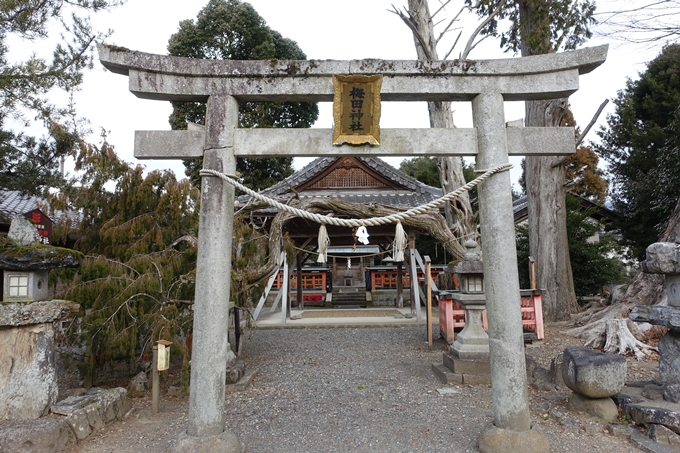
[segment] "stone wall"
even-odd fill
[[[371,292],[372,305],[376,307],[395,307],[397,298],[397,290],[376,290]],[[404,303],[410,302],[410,290],[406,287],[403,292]]]

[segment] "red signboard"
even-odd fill
[[[43,213],[38,209],[25,213],[24,216],[35,225],[37,229],[40,236],[40,244],[51,244],[52,240],[52,234],[53,222],[48,216]]]

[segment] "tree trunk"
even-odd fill
[[[576,300],[567,239],[565,198],[566,194],[564,170],[562,165],[553,168],[554,157],[546,156],[526,157],[525,174],[527,185],[530,252],[536,262],[538,288],[544,290],[542,297],[545,321],[556,321],[568,319],[570,314],[578,313],[579,307]],[[526,127],[558,127],[567,104],[566,98],[549,101],[526,101]]]
[[[525,163],[525,173],[528,202],[528,212],[530,251],[536,262],[538,288],[544,290],[543,297],[544,317],[546,321],[568,320],[570,314],[578,312],[579,308],[575,294],[567,238],[565,197],[566,193],[564,170],[562,165],[552,166],[555,157],[527,157]],[[527,0],[519,0],[521,44],[522,57],[553,52],[547,8],[543,3]],[[525,101],[525,127],[558,127],[568,104],[568,99],[558,99],[550,101]]]
[[[427,0],[408,0],[408,12],[410,21],[414,28],[413,34],[418,60],[439,60],[434,35],[434,28],[429,9]],[[446,204],[445,208],[447,223],[453,234],[458,240],[461,245],[468,239],[478,239],[477,231],[473,219],[474,215],[470,203],[468,194],[466,193]],[[459,156],[439,157],[438,163],[441,185],[444,193],[448,193],[465,184],[462,168],[462,160]],[[452,115],[450,102],[427,102],[431,128],[451,128],[455,127]]]

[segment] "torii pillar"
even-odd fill
[[[487,170],[508,162],[508,155],[568,155],[574,152],[574,128],[524,128],[505,125],[503,103],[508,100],[517,101],[567,97],[578,89],[579,75],[589,72],[606,60],[607,46],[554,54],[501,60],[453,61],[231,61],[197,60],[140,53],[114,47],[99,45],[100,62],[111,71],[129,76],[130,91],[139,97],[156,100],[208,102],[206,128],[183,131],[136,131],[135,156],[141,159],[204,158],[204,168],[234,174],[236,156],[384,156],[445,155],[476,156],[478,170]],[[479,188],[480,212],[489,331],[494,423],[480,434],[479,447],[482,453],[506,451],[550,452],[547,439],[531,429],[525,365],[510,178],[508,172],[491,175]],[[233,218],[234,190],[218,178],[203,178],[202,187],[197,269],[189,424],[174,449],[179,452],[203,451],[241,453],[239,439],[224,426],[225,371],[228,354],[227,325]],[[332,129],[237,129],[238,101],[333,101],[332,75],[336,75],[385,75],[380,93],[383,101],[472,101],[474,129],[381,129],[380,145],[332,146]]]

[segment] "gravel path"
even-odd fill
[[[493,418],[491,388],[484,386],[445,386],[432,374],[431,364],[440,363],[445,344],[439,340],[432,351],[428,351],[424,327],[301,329],[255,330],[245,338],[242,355],[249,367],[258,367],[259,373],[248,390],[227,395],[225,407],[227,425],[246,444],[249,453],[282,452],[476,452],[477,436]],[[187,398],[170,398],[163,396],[159,415],[151,416],[149,398],[131,400],[135,411],[127,420],[110,425],[78,446],[76,452],[116,453],[127,452],[162,453],[187,423]],[[592,420],[581,420],[582,425],[590,426],[588,433],[578,425],[565,428],[547,415],[549,408],[563,408],[567,392],[539,392],[531,390],[532,421],[549,437],[554,452],[639,452],[627,441],[604,433],[604,425],[594,425]],[[437,389],[447,388],[455,393],[442,395]],[[541,348],[527,349],[529,355]]]

